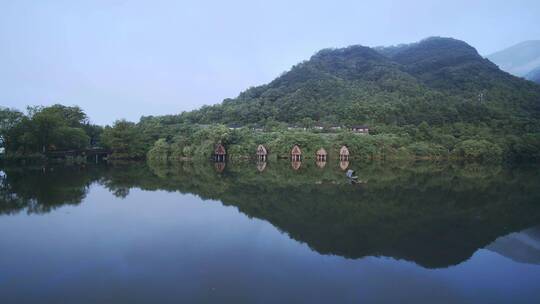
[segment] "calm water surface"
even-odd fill
[[[360,179],[358,183],[351,183],[337,164],[329,163],[323,168],[305,162],[295,171],[289,162],[276,162],[265,164],[228,164],[224,167],[211,164],[72,166],[29,168],[5,167],[0,174],[0,303],[300,303],[540,303],[540,174],[537,166],[508,167],[446,164],[350,164]]]

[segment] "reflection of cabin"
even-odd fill
[[[327,162],[325,161],[318,160],[317,159],[316,164],[319,168],[323,168],[325,167]]]
[[[298,145],[296,145],[292,148],[291,153],[291,159],[294,161],[301,161],[302,155],[302,153]]]
[[[225,162],[221,161],[223,162],[216,162],[215,164],[215,168],[218,173],[222,173],[224,170],[226,165]]]
[[[214,154],[214,160],[217,162],[224,162],[226,157],[226,151],[223,145],[222,144],[218,144],[215,149]]]
[[[266,167],[267,163],[264,161],[258,161],[256,165],[257,166],[257,170],[260,172],[264,171]]]
[[[327,158],[327,153],[325,149],[324,148],[320,148],[316,153],[316,160],[321,162],[325,162]]]
[[[301,166],[301,161],[299,160],[295,161],[294,159],[291,163],[292,167],[294,170],[298,170]]]
[[[347,161],[349,160],[349,156],[350,154],[348,148],[346,146],[342,146],[340,150],[340,161]]]
[[[257,148],[257,152],[256,152],[258,160],[261,161],[266,161],[267,157],[267,153],[268,154],[266,149],[263,145],[259,145]]]
[[[349,165],[349,161],[343,160],[341,161],[340,161],[339,165],[342,170],[346,170],[347,169]]]
[[[355,133],[362,134],[369,134],[369,127],[364,125],[353,125],[355,126],[351,126],[350,130]]]

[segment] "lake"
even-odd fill
[[[540,303],[540,173],[538,165],[513,166],[439,163],[353,163],[347,164],[306,162],[294,165],[284,160],[266,163],[183,163],[170,165],[142,163],[76,166],[6,167],[0,170],[0,303],[7,303],[401,303]],[[341,166],[355,170],[356,180],[347,179]]]

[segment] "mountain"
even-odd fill
[[[414,44],[403,45],[398,50],[394,50],[391,54],[385,52],[385,48],[379,48],[379,51],[402,65],[408,73],[418,78],[425,84],[434,89],[449,90],[457,90],[461,92],[469,90],[479,90],[488,88],[496,82],[509,81],[513,79],[504,74],[500,73],[496,65],[488,60],[482,58],[473,47],[462,41],[449,38],[443,38],[433,37]]]
[[[525,77],[527,79],[528,79],[532,81],[540,84],[540,66],[526,74]]]
[[[512,115],[526,118],[537,117],[540,109],[540,87],[501,71],[495,64],[479,55],[473,47],[462,41],[450,38],[432,37],[416,43],[389,47],[370,48],[362,46],[353,46],[337,49],[325,49],[318,52],[309,59],[296,65],[268,84],[248,89],[233,99],[227,99],[220,105],[203,107],[199,110],[182,114],[182,118],[194,123],[212,123],[263,124],[269,120],[297,123],[307,118],[327,124],[346,124],[367,123],[371,125],[417,125],[424,121],[431,125],[438,125],[461,122],[471,123],[490,122],[494,120],[513,120]]]
[[[499,69],[495,64],[479,55],[475,48],[462,41],[450,38],[432,37],[415,43],[373,48],[358,45],[335,49],[323,49],[267,84],[247,89],[235,98],[225,100],[219,104],[167,117],[143,117],[137,127],[145,137],[143,143],[155,143],[148,155],[156,159],[167,159],[171,157],[208,157],[212,153],[214,143],[219,142],[229,146],[228,157],[249,157],[260,143],[265,143],[275,157],[288,157],[292,145],[301,145],[306,155],[313,155],[321,146],[335,156],[337,147],[346,145],[360,158],[438,158],[451,157],[473,159],[540,160],[540,85],[512,75]],[[346,127],[359,124],[368,125],[370,136],[360,137],[333,126]],[[250,132],[246,129],[233,132],[219,124],[244,126],[264,132]],[[307,132],[287,131],[289,124],[310,128],[315,132]],[[318,135],[320,131],[334,134]]]
[[[524,77],[531,80],[533,75],[528,75],[535,69],[540,68],[540,40],[532,40],[523,42],[500,51],[488,56],[487,58],[499,66],[503,70],[508,72],[516,76]]]

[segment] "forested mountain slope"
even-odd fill
[[[135,158],[170,159],[209,158],[217,142],[228,145],[228,157],[251,157],[259,144],[265,144],[273,157],[287,157],[293,144],[301,145],[306,157],[313,157],[319,148],[324,147],[333,156],[342,145],[346,145],[355,157],[369,159],[403,158],[407,157],[440,159],[450,157],[480,159],[540,159],[540,85],[504,72],[465,42],[450,38],[431,37],[416,43],[387,47],[370,48],[361,46],[321,50],[306,61],[300,63],[267,84],[247,89],[235,98],[226,99],[222,103],[175,115],[142,117],[138,123],[118,121],[111,127],[105,127],[100,137],[75,133],[57,124],[45,143],[33,138],[45,138],[34,132],[43,120],[59,121],[55,115],[43,115],[65,108],[59,105],[34,111],[40,115],[5,115],[8,128],[0,128],[6,151],[17,154],[39,153],[67,146],[64,142],[69,134],[84,146],[88,146],[91,136],[98,142],[114,151],[113,156],[119,158]],[[341,127],[362,124],[369,125],[369,136],[359,136]],[[287,129],[290,123],[314,132],[304,132],[299,128]],[[228,128],[222,125],[234,124],[236,128]],[[325,128],[312,129],[317,123]],[[315,134],[326,131],[333,134]],[[250,127],[238,130],[239,126]],[[6,114],[13,111],[3,110]]]
[[[473,47],[462,41],[450,38],[431,37],[416,43],[387,47],[370,48],[361,46],[321,50],[306,61],[299,63],[266,85],[249,88],[237,97],[212,106],[206,106],[198,110],[165,117],[143,117],[138,125],[150,138],[147,142],[173,137],[172,142],[157,142],[151,157],[192,157],[196,155],[209,155],[212,145],[219,141],[234,147],[233,152],[238,155],[250,155],[258,143],[263,143],[282,156],[287,154],[292,144],[299,143],[314,149],[321,146],[334,149],[343,144],[348,145],[358,157],[385,158],[401,155],[436,158],[452,155],[459,158],[475,158],[540,159],[540,86],[500,70],[495,64],[479,55]],[[286,130],[287,124],[293,124],[308,128],[316,123],[326,127],[368,124],[371,136],[362,138],[349,134],[342,134],[336,137],[311,136],[307,133],[292,134]],[[230,124],[263,128],[265,133],[230,132],[220,128],[198,132],[193,127],[201,124]]]
[[[480,56],[474,48],[464,42],[455,39],[433,37],[411,44],[394,47],[373,49],[361,46],[354,46],[338,49],[326,49],[318,52],[308,60],[298,64],[268,84],[248,89],[233,99],[227,99],[221,104],[182,114],[180,118],[199,123],[236,123],[240,124],[257,123],[263,124],[269,119],[295,124],[305,118],[329,124],[352,124],[359,123],[395,125],[418,124],[425,121],[431,125],[461,122],[486,122],[494,120],[537,119],[540,107],[540,87],[499,70],[496,65]]]

